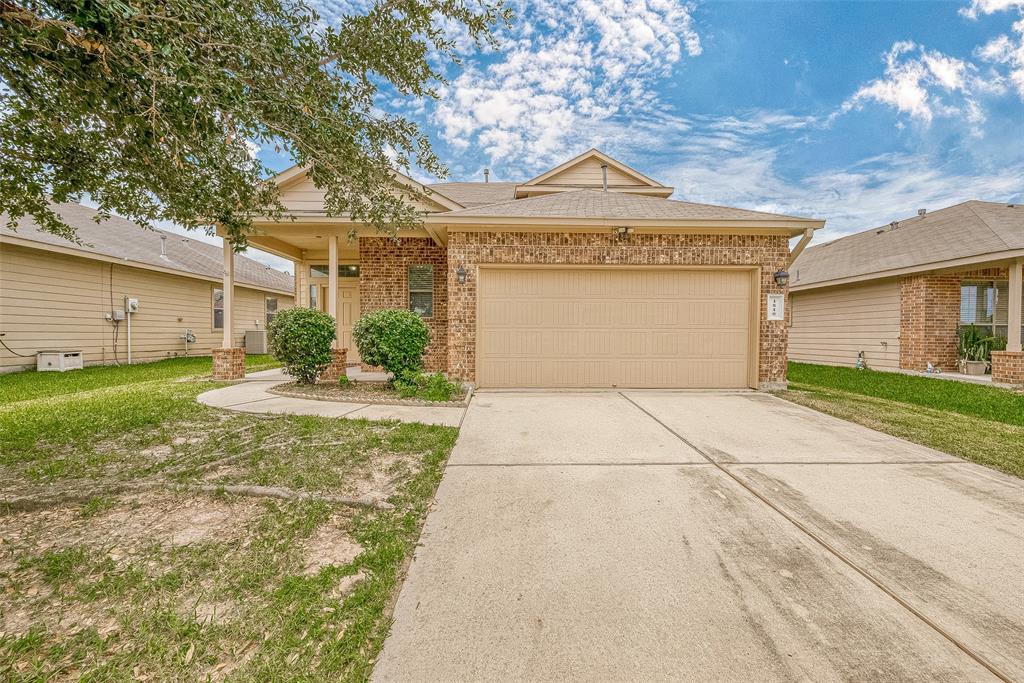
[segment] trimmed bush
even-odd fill
[[[298,382],[304,384],[314,384],[318,377],[332,362],[332,347],[335,337],[335,320],[327,314],[313,309],[295,307],[278,312],[268,326],[268,340],[271,352],[283,364],[286,371]]]
[[[392,309],[381,309],[363,315],[353,326],[353,340],[358,349],[362,362],[374,366],[382,367],[397,378],[405,371],[420,371],[423,366],[422,356],[430,340],[429,329],[421,318],[409,311]]]

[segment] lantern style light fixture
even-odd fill
[[[779,271],[775,272],[773,277],[776,284],[780,287],[785,287],[789,280],[790,276],[788,272],[780,269]]]
[[[467,276],[467,272],[464,266],[460,265],[456,271],[457,281],[460,284],[465,284]]]

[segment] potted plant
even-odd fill
[[[961,372],[970,375],[980,376],[987,372],[991,357],[992,350],[999,347],[1000,341],[996,337],[983,335],[977,327],[971,325],[962,329],[959,335],[958,346],[958,354]]]

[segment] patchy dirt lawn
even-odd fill
[[[391,605],[456,433],[452,428],[293,416],[265,417],[224,413],[195,404],[194,397],[211,384],[165,380],[31,399],[0,406],[0,668],[0,681],[56,680],[363,680],[368,676],[388,628]]]

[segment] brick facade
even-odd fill
[[[925,371],[929,362],[947,372],[956,371],[958,366],[957,351],[960,321],[961,285],[964,280],[1005,280],[1009,276],[1005,266],[953,273],[912,275],[900,279],[900,368],[918,371]]]
[[[945,371],[955,371],[957,364],[957,348],[960,313],[960,294],[961,275],[914,275],[900,279],[900,368],[925,371],[929,362]]]
[[[998,351],[992,351],[992,381],[995,383],[1019,386],[1024,386],[1024,352]]]
[[[332,349],[332,360],[330,364],[319,376],[317,380],[324,381],[336,381],[341,377],[346,375],[347,369],[347,349],[343,348]]]
[[[397,241],[387,237],[360,237],[359,242],[360,286],[360,309],[362,314],[376,310],[388,308],[409,309],[408,268],[413,265],[434,265],[433,315],[424,319],[430,330],[431,341],[427,348],[424,360],[427,371],[446,371],[448,364],[448,261],[445,248],[437,245],[429,238],[403,238]]]
[[[234,347],[228,348],[221,347],[212,349],[213,369],[213,380],[235,380],[245,378],[245,360],[246,356],[245,349],[240,347]]]
[[[477,269],[478,264],[648,265],[687,265],[758,266],[761,274],[760,299],[758,303],[760,340],[758,378],[760,386],[767,388],[782,387],[786,380],[786,358],[788,331],[784,321],[767,321],[764,314],[769,293],[784,293],[774,282],[774,272],[785,268],[789,252],[785,236],[725,235],[694,234],[690,235],[636,234],[624,242],[609,233],[532,233],[450,232],[448,250],[448,286],[450,293],[448,311],[448,370],[451,375],[471,381],[475,380]],[[467,280],[463,285],[456,282],[456,271],[461,266],[467,270]]]

